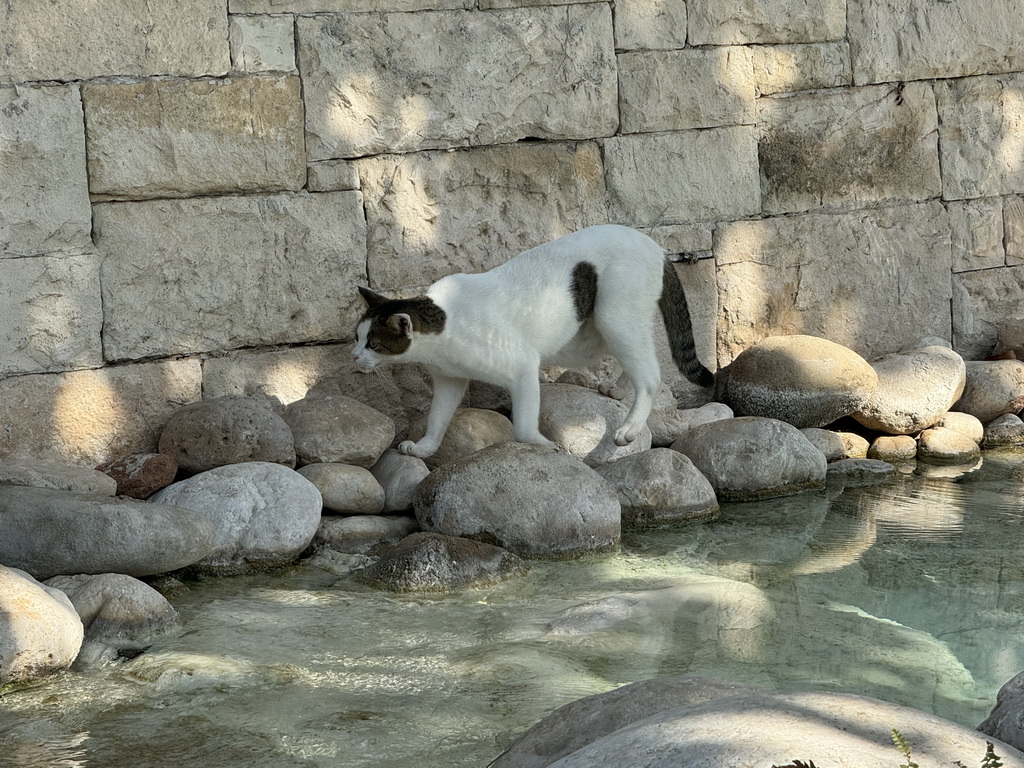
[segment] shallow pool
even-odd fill
[[[517,735],[560,704],[633,681],[659,675],[691,673],[785,689],[824,689],[865,694],[933,712],[972,727],[987,715],[999,686],[1024,668],[1024,453],[991,451],[973,472],[907,473],[881,486],[841,489],[751,504],[726,505],[718,521],[625,535],[621,554],[564,563],[535,563],[529,576],[494,588],[447,596],[404,596],[381,593],[314,567],[297,567],[274,574],[202,582],[170,597],[182,616],[182,634],[164,639],[133,661],[73,672],[45,685],[0,697],[0,765],[22,768],[136,768],[180,766],[207,768],[388,766],[421,768],[484,767]]]

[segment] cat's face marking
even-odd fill
[[[445,327],[446,313],[430,299],[424,296],[411,299],[389,299],[368,289],[360,288],[360,292],[369,306],[356,328],[356,344],[353,350],[353,359],[359,371],[368,372],[385,362],[399,362],[399,358],[409,350],[417,333],[440,333]]]

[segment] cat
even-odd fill
[[[368,308],[357,325],[353,361],[364,374],[388,363],[421,363],[431,375],[435,384],[424,437],[418,441],[403,441],[397,448],[403,454],[425,458],[435,453],[471,379],[502,386],[510,392],[516,441],[554,446],[539,430],[540,392],[538,370],[542,363],[584,368],[609,353],[617,359],[634,390],[634,401],[613,440],[620,446],[634,442],[645,425],[661,378],[654,340],[655,314],[660,309],[676,365],[687,378],[703,387],[713,386],[714,376],[697,360],[691,323],[683,289],[662,248],[644,234],[624,226],[602,225],[586,228],[524,252],[486,273],[449,275],[432,284],[423,295],[408,299],[390,299],[362,286],[358,289]]]

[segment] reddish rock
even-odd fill
[[[145,499],[157,491],[173,483],[178,469],[178,464],[174,457],[167,454],[153,453],[137,453],[108,462],[97,467],[98,470],[113,478],[117,483],[117,495],[140,499]]]

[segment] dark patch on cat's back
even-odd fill
[[[582,322],[592,317],[596,305],[598,277],[596,269],[593,264],[582,260],[573,268],[570,288],[577,320]]]

